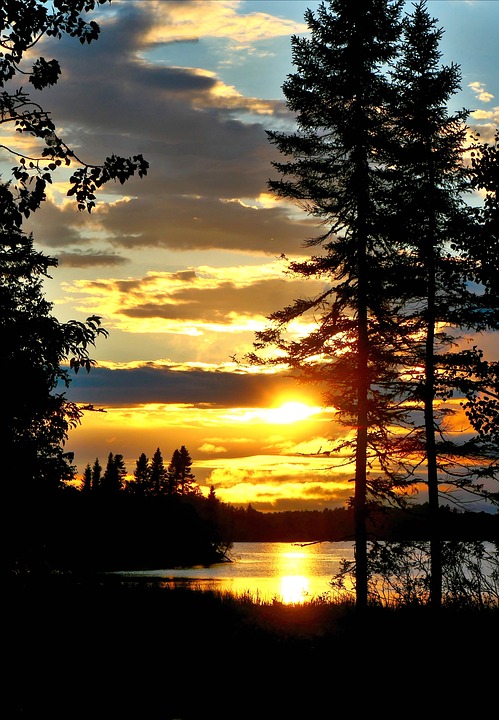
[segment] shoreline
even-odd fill
[[[8,660],[3,704],[11,708],[8,718],[39,718],[46,711],[53,720],[75,720],[81,717],[153,720],[203,720],[209,716],[222,720],[260,719],[313,720],[324,715],[324,706],[346,700],[345,692],[362,693],[363,698],[377,698],[384,687],[393,703],[398,692],[407,701],[409,686],[414,684],[414,674],[424,670],[428,686],[441,684],[443,673],[461,673],[471,660],[485,659],[499,641],[499,611],[448,609],[435,616],[425,608],[388,609],[372,608],[360,617],[352,605],[328,604],[283,606],[277,603],[257,605],[207,591],[162,588],[143,582],[132,588],[118,584],[55,582],[12,587],[4,593],[2,631],[4,654]],[[445,708],[452,711],[453,698],[446,692]],[[460,692],[455,688],[456,711],[459,715]],[[473,682],[469,678],[469,690],[473,693]]]

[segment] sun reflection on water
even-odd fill
[[[311,558],[310,554],[297,547],[296,550],[287,548],[277,555],[276,562],[276,574],[280,579],[280,601],[286,604],[301,603],[305,602],[309,593],[310,588]]]
[[[331,589],[331,580],[339,570],[341,558],[353,559],[353,543],[283,543],[237,542],[232,550],[232,562],[199,567],[131,571],[124,573],[127,577],[143,576],[162,578],[164,586],[172,587],[181,586],[230,594],[235,597],[243,597],[257,603],[307,604],[316,601],[325,602],[338,592]]]
[[[300,604],[305,602],[309,593],[309,578],[301,575],[281,576],[281,595],[280,600],[285,604]]]

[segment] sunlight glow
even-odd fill
[[[277,407],[265,408],[234,408],[225,414],[225,420],[232,423],[259,424],[263,423],[270,425],[286,425],[301,421],[323,412],[323,408],[296,401],[288,401]]]
[[[278,408],[273,408],[266,411],[267,421],[271,424],[286,424],[295,422],[306,419],[320,412],[322,408],[316,407],[312,407],[300,402],[294,401],[286,402]]]
[[[281,576],[281,599],[284,604],[304,603],[309,593],[309,578],[301,575]]]
[[[280,595],[279,599],[285,604],[293,604],[306,602],[310,594],[310,576],[312,572],[313,554],[301,548],[286,548],[278,554],[277,561],[276,573],[280,578]]]

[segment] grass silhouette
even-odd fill
[[[425,608],[371,608],[360,616],[351,603],[312,601],[304,605],[284,605],[278,602],[254,603],[248,597],[182,588],[164,589],[157,583],[143,582],[126,585],[116,582],[71,582],[61,581],[11,588],[6,593],[3,615],[4,697],[7,718],[89,718],[117,718],[197,720],[203,718],[239,718],[278,719],[330,717],[335,703],[360,691],[365,699],[389,695],[391,703],[403,698],[423,676],[427,687],[443,683],[443,674],[465,674],[471,662],[485,666],[487,654],[497,647],[499,610],[448,608],[435,615]],[[450,695],[446,707],[450,711],[454,701],[459,710],[458,694]],[[481,679],[476,674],[469,678],[470,688]],[[488,697],[480,699],[480,709],[486,709]]]

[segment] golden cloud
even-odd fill
[[[77,309],[88,314],[99,314],[106,319],[106,327],[117,329],[130,333],[149,333],[200,336],[206,334],[253,333],[266,327],[268,315],[282,303],[291,302],[293,297],[300,292],[300,282],[286,274],[283,261],[251,266],[215,267],[201,266],[174,272],[149,272],[142,278],[81,280],[61,284],[66,295],[79,297]],[[303,334],[309,327],[302,322],[296,322],[288,329],[293,336]],[[307,292],[314,288],[307,280]]]
[[[178,2],[166,3],[159,0],[149,0],[149,11],[154,19],[144,39],[146,44],[166,43],[178,41],[191,41],[200,37],[227,38],[240,44],[246,44],[275,37],[289,35],[307,30],[307,25],[276,17],[267,13],[257,12],[240,15],[237,11],[243,4],[240,0],[220,0],[210,3],[208,9],[205,0],[195,0],[191,2]]]
[[[288,462],[277,465],[274,458],[260,457],[247,458],[249,467],[227,467],[214,469],[206,479],[206,485],[213,486],[220,500],[237,506],[251,503],[254,507],[266,510],[275,510],[291,500],[295,506],[302,504],[309,505],[314,503],[318,506],[343,505],[352,492],[352,482],[348,475],[340,473],[333,478],[322,479],[317,477],[317,468],[298,466]]]
[[[475,81],[468,84],[468,85],[473,91],[478,99],[483,102],[487,103],[491,101],[494,97],[494,95],[486,90],[484,84],[477,81]]]
[[[226,447],[213,445],[212,443],[206,442],[198,448],[198,452],[207,453],[215,453],[215,454],[228,452]]]

